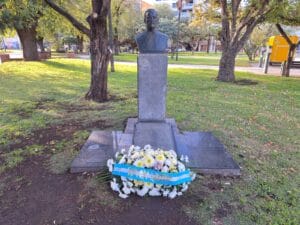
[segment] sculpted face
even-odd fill
[[[154,9],[149,9],[145,11],[144,17],[144,21],[147,27],[148,32],[149,31],[153,31],[157,25],[159,20],[157,13]]]

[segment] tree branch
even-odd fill
[[[230,28],[228,12],[227,5],[227,0],[220,0],[221,7],[221,11],[222,23],[221,41],[225,47],[226,49],[226,45],[227,47],[230,41]]]
[[[90,36],[90,30],[84,25],[77,20],[70,14],[65,10],[56,4],[51,0],[44,0],[46,3],[47,4],[53,9],[68,20],[68,21],[72,23],[72,25],[78,29],[81,32],[87,35],[88,36]]]
[[[281,35],[282,35],[287,42],[288,42],[289,46],[292,46],[293,44],[289,37],[287,35],[282,28],[280,24],[277,23],[276,26]]]
[[[237,20],[237,16],[238,10],[241,0],[232,0],[231,5],[232,11],[232,15],[231,36],[233,36],[233,35],[236,31]]]

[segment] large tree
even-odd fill
[[[235,81],[234,69],[235,65],[235,60],[238,53],[243,47],[246,42],[249,38],[255,27],[259,24],[265,21],[268,14],[274,11],[278,10],[278,4],[283,1],[279,0],[255,0],[249,1],[233,0],[229,1],[225,0],[220,0],[221,18],[221,22],[222,26],[221,35],[222,55],[220,60],[219,69],[217,80],[224,81]]]
[[[80,31],[88,36],[90,40],[91,67],[91,81],[89,90],[86,95],[86,99],[88,99],[100,102],[106,101],[108,99],[107,88],[107,71],[110,55],[108,43],[107,20],[108,13],[110,2],[110,0],[91,0],[92,11],[90,15],[86,19],[88,23],[89,28],[84,25],[84,23],[79,21],[66,10],[61,6],[55,3],[51,0],[45,0],[46,3],[53,9],[63,16],[68,20]]]
[[[37,33],[38,21],[42,14],[42,6],[38,0],[2,0],[0,3],[1,7],[0,8],[0,23],[4,24],[1,29],[14,29],[16,30],[22,44],[23,50],[23,56],[24,60],[30,61],[39,59],[37,48]]]
[[[266,20],[269,14],[271,14],[280,10],[280,4],[284,4],[290,0],[220,0],[206,1],[208,0],[201,2],[207,10],[205,16],[211,20],[220,22],[222,26],[220,34],[220,39],[222,47],[222,54],[219,65],[219,72],[217,78],[220,81],[227,81],[231,82],[235,80],[234,70],[236,57],[238,53],[243,47],[246,42],[249,38],[255,27]]]

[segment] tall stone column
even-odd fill
[[[139,54],[138,59],[138,120],[144,122],[161,122],[165,121],[166,113],[166,105],[167,83],[167,74],[168,58],[167,54]]]
[[[175,144],[173,132],[170,124],[166,122],[166,105],[167,83],[167,76],[168,56],[164,53],[157,53],[153,54],[149,53],[143,53],[138,55],[138,121],[136,124],[133,139],[133,144],[143,147],[145,145],[149,144],[155,148],[163,148],[167,150],[171,149],[175,150]]]

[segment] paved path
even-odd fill
[[[256,65],[254,65],[250,67],[240,67],[236,66],[234,71],[248,72],[260,75],[270,75],[281,76],[280,73],[280,66],[269,66],[268,74],[264,74],[263,69],[264,68],[260,68]],[[205,65],[197,65],[179,64],[169,64],[168,67],[171,68],[182,68],[201,69],[206,69],[219,70],[219,66]],[[293,77],[300,77],[300,68],[294,69],[296,68],[294,68],[290,70],[290,76]],[[134,62],[116,62],[116,63],[124,65],[136,65],[136,63]]]
[[[270,75],[281,76],[280,73],[280,66],[269,66],[268,74],[264,74],[263,72],[263,68],[260,68],[256,65],[254,65],[250,67],[240,67],[236,66],[234,71],[248,72],[260,75]],[[198,65],[178,64],[168,64],[169,68],[181,68],[202,69],[207,69],[218,70],[219,68],[218,66],[206,65]],[[300,68],[292,68],[290,72],[290,76],[293,77],[300,77]],[[11,58],[22,58],[22,54],[20,53],[10,53]],[[116,61],[117,64],[128,65],[136,65],[136,62],[120,62]],[[77,55],[77,58],[84,59],[88,59],[91,57],[88,55]]]

